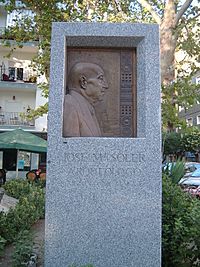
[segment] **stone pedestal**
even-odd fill
[[[67,267],[74,264],[78,267],[89,263],[96,267],[161,267],[161,167],[160,106],[159,29],[157,25],[134,24],[84,23],[57,23],[53,24],[51,63],[51,85],[49,103],[48,146],[48,156],[46,210],[45,267]],[[62,131],[63,119],[63,104],[65,92],[67,67],[67,47],[130,48],[136,49],[137,57],[137,78],[136,82],[137,94],[136,100],[137,104],[137,132],[136,137],[132,138],[79,137],[65,138]]]

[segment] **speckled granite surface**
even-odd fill
[[[158,25],[142,24],[76,23],[55,23],[53,27],[51,61],[51,84],[49,102],[48,146],[48,175],[47,182],[45,266],[50,267],[67,267],[73,264],[80,266],[90,263],[97,267],[159,267],[161,263],[161,187],[160,112],[159,31]],[[66,55],[66,46],[99,47],[137,47],[137,138],[62,138],[62,124],[63,102],[65,91]]]

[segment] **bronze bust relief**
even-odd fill
[[[136,90],[136,49],[113,49],[107,48],[103,49],[93,48],[71,48],[67,47],[66,70],[66,80],[67,90],[64,97],[63,122],[63,137],[137,137],[137,105],[136,101],[137,97]]]
[[[63,135],[66,137],[97,137],[102,136],[98,121],[96,117],[94,106],[97,102],[102,101],[105,93],[108,88],[108,84],[105,77],[103,69],[99,65],[92,63],[79,62],[74,65],[70,70],[68,77],[68,87],[69,91],[64,100],[64,114]]]

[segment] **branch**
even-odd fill
[[[194,20],[200,16],[200,13],[197,14],[197,15],[189,19],[188,22],[192,20]],[[199,10],[200,10],[200,9],[199,8]]]
[[[150,12],[155,21],[159,24],[161,24],[161,18],[159,16],[155,11],[151,5],[145,0],[137,0],[140,4]]]
[[[115,2],[118,12],[121,12],[122,11],[121,7],[119,3],[120,2],[116,0],[113,2]]]
[[[178,12],[175,19],[175,25],[174,26],[176,27],[180,19],[188,8],[192,2],[194,0],[186,0],[184,4],[183,4],[181,8]]]

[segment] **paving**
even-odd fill
[[[43,267],[44,265],[44,234],[45,226],[44,219],[42,219],[33,225],[32,230],[34,237],[34,245],[33,252],[37,254],[38,257],[37,262],[37,267]],[[12,267],[12,254],[14,250],[14,246],[10,245],[6,247],[5,252],[2,258],[0,258],[0,267]]]
[[[33,225],[32,229],[34,236],[34,243],[33,252],[36,253],[37,257],[38,257],[37,262],[37,267],[43,267],[44,265],[44,247],[45,229],[45,221],[46,220],[42,219],[37,222],[37,223]]]

